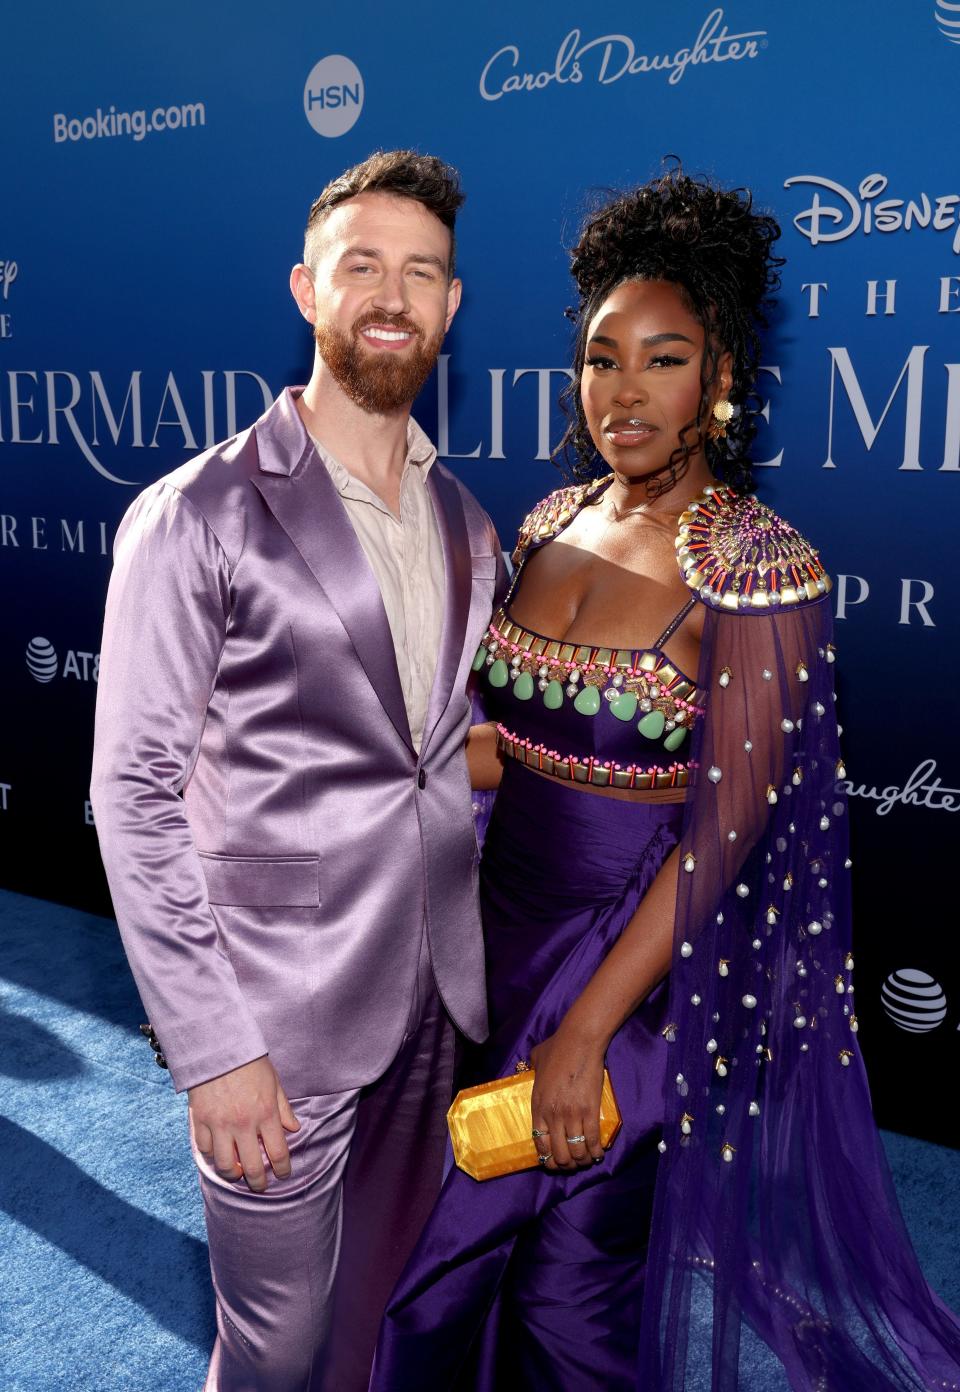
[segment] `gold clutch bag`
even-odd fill
[[[446,1114],[456,1165],[475,1179],[483,1180],[521,1171],[538,1165],[538,1153],[532,1135],[532,1098],[534,1071],[529,1069],[511,1076],[461,1090]],[[611,1144],[621,1126],[621,1117],[608,1072],[604,1069],[600,1111],[600,1140],[605,1148]]]

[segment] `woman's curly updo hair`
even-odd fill
[[[571,269],[579,288],[579,308],[567,312],[576,324],[574,379],[561,397],[571,419],[553,458],[567,461],[576,479],[586,481],[607,471],[589,433],[580,393],[588,327],[609,295],[626,281],[670,281],[705,330],[705,348],[701,369],[701,400],[697,418],[684,427],[671,462],[679,476],[692,452],[702,446],[713,475],[743,493],[751,488],[749,453],[762,403],[756,391],[761,331],[766,325],[765,311],[771,292],[777,288],[783,260],[771,252],[781,230],[773,217],[753,210],[751,193],[743,189],[726,190],[685,175],[678,163],[649,183],[613,198],[589,218],[573,251]],[[716,380],[719,358],[725,350],[732,355],[732,386],[728,396],[735,410],[723,439],[708,437],[711,391]]]

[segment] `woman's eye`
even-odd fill
[[[616,367],[615,361],[608,357],[592,356],[588,356],[585,361],[587,366],[602,370],[608,369]]]
[[[659,355],[652,359],[650,365],[656,367],[669,367],[685,365],[690,360],[673,355],[666,354]]]

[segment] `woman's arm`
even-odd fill
[[[556,1032],[533,1050],[531,1060],[536,1071],[532,1103],[533,1127],[550,1133],[549,1145],[542,1141],[541,1150],[553,1154],[547,1168],[573,1169],[591,1164],[605,1154],[599,1139],[599,1106],[605,1054],[613,1035],[670,969],[680,857],[678,846],[663,864],[638,909],[577,1000],[571,1006]],[[585,1136],[585,1143],[568,1146],[566,1136]]]
[[[501,780],[503,769],[502,760],[496,749],[496,727],[493,721],[472,726],[468,733],[466,743],[466,754],[471,786],[474,791],[488,791],[498,789]]]
[[[598,1142],[599,1108],[604,1053],[615,1032],[670,969],[682,855],[692,850],[696,874],[684,875],[682,913],[691,933],[711,919],[711,908],[732,884],[768,825],[773,808],[790,795],[796,803],[804,777],[818,778],[817,769],[798,766],[793,750],[801,718],[817,723],[827,713],[823,704],[810,701],[810,672],[831,657],[817,640],[816,615],[799,608],[765,616],[713,615],[699,683],[709,694],[706,720],[697,745],[697,759],[708,775],[697,780],[689,795],[695,800],[683,853],[678,847],[666,861],[622,935],[552,1035],[531,1052],[537,1075],[533,1093],[534,1127],[550,1131],[551,1168],[587,1165],[603,1154]],[[569,1148],[564,1137],[584,1135],[587,1142]]]

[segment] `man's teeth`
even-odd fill
[[[407,339],[412,335],[407,331],[394,331],[373,327],[369,327],[362,330],[366,336],[388,341],[402,341]]]

